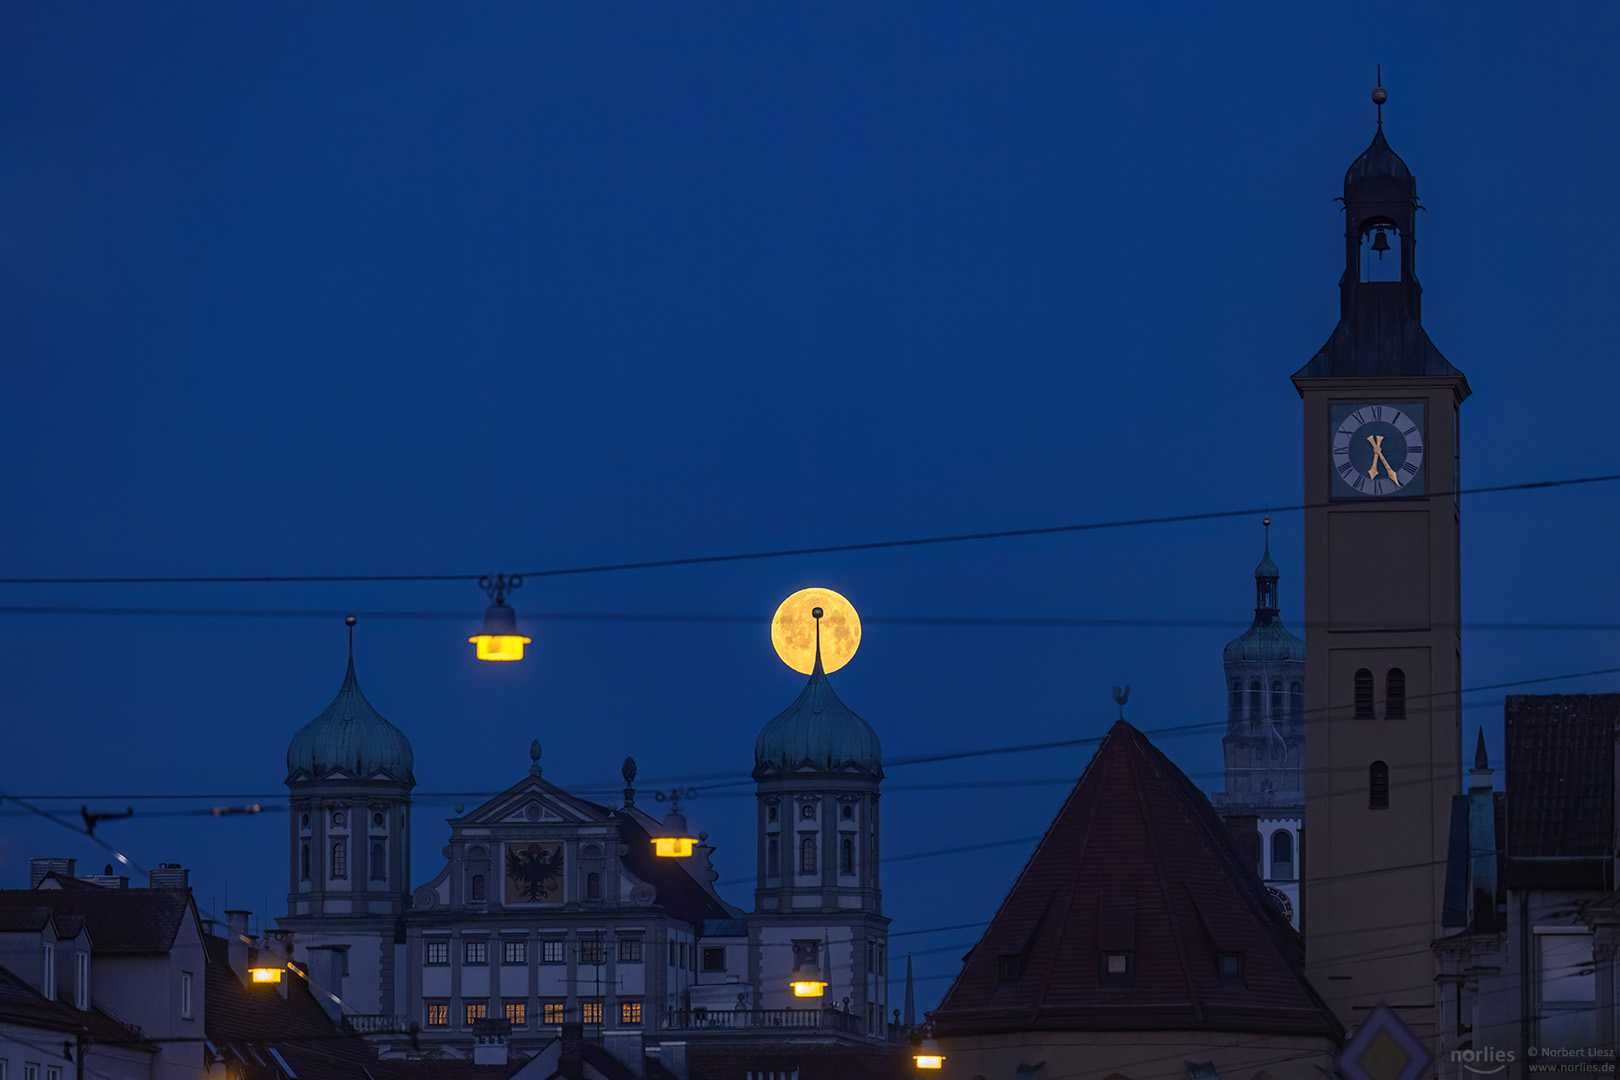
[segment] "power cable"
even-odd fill
[[[519,576],[533,578],[588,574],[872,550],[1095,531],[1313,510],[1336,505],[1332,501],[1173,514],[1063,525],[987,531],[927,537],[630,562],[522,571]],[[216,584],[476,581],[485,574],[463,572],[429,574],[319,575],[101,576],[0,578],[0,585],[67,584]],[[1435,499],[1538,489],[1548,489],[1620,481],[1620,473],[1486,486],[1434,494]],[[1375,501],[1400,502],[1404,497],[1394,496]]]

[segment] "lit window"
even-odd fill
[[[642,1021],[642,1002],[638,1000],[620,1001],[620,1023],[626,1025],[640,1025]]]
[[[184,971],[181,975],[181,997],[180,1010],[182,1018],[190,1019],[193,1015],[192,1010],[192,974]]]
[[[549,1001],[542,1003],[542,1022],[547,1025],[562,1024],[565,1020],[565,1003],[558,1001]]]
[[[448,964],[449,944],[448,940],[429,940],[424,943],[424,963],[430,965],[439,965]]]
[[[465,1004],[465,1025],[471,1026],[475,1021],[485,1019],[487,1015],[487,1002],[471,1002]]]
[[[526,1003],[521,1001],[509,1001],[504,1004],[504,1018],[514,1026],[523,1026],[526,1022]]]
[[[527,941],[520,939],[508,939],[503,941],[503,948],[502,963],[508,965],[519,965],[527,963]]]
[[[638,937],[625,937],[618,940],[618,961],[623,962],[642,962],[642,939]]]
[[[477,965],[488,964],[488,945],[487,940],[477,939],[464,940],[464,964]]]
[[[346,862],[346,848],[343,841],[337,841],[332,844],[331,865],[331,876],[335,879],[342,879],[347,877]]]
[[[702,952],[702,970],[709,973],[726,971],[726,951],[724,947],[703,947]]]
[[[426,1008],[426,1026],[448,1026],[448,1002],[440,1001],[425,1002]]]
[[[588,1024],[602,1024],[603,1004],[599,1001],[582,1001],[582,1022]]]
[[[545,939],[542,943],[541,963],[549,964],[561,964],[566,962],[565,940],[561,939]]]

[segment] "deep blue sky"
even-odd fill
[[[1288,377],[1323,343],[1337,319],[1343,170],[1373,136],[1373,64],[1384,64],[1387,136],[1419,177],[1425,327],[1476,390],[1464,409],[1464,483],[1477,485],[1620,471],[1615,432],[1620,137],[1614,70],[1620,15],[1614,5],[1141,5],[491,5],[12,7],[0,18],[0,316],[6,362],[0,406],[0,576],[477,572],[580,565],[1298,502],[1301,411]],[[769,648],[765,620],[785,594],[810,583],[842,590],[866,616],[1064,616],[1226,620],[1177,630],[874,625],[835,687],[880,732],[888,756],[1102,734],[1114,715],[1109,686],[1131,683],[1130,717],[1146,730],[1222,717],[1221,645],[1248,625],[1261,528],[1248,519],[862,554],[533,580],[514,599],[536,642],[522,665],[477,664],[466,641],[486,601],[473,585],[0,587],[0,603],[465,611],[461,622],[365,618],[356,641],[362,687],[414,743],[422,791],[497,791],[521,778],[539,737],[548,779],[582,790],[616,785],[619,759],[634,753],[646,781],[751,768],[754,735],[802,686]],[[121,809],[121,793],[278,793],[289,736],[328,704],[344,670],[340,620],[0,614],[6,789]],[[1614,489],[1476,497],[1465,504],[1465,617],[1470,620],[1615,621]],[[893,769],[884,802],[884,848],[893,855],[1040,833],[1067,787],[967,787],[968,782],[1077,777],[1090,748]],[[101,828],[139,863],[185,862],[205,905],[285,909],[285,815],[251,819],[138,819]],[[1026,844],[895,864],[883,877],[894,933],[988,918],[1029,854]],[[1615,633],[1468,631],[1464,685],[1617,666]],[[753,874],[751,800],[711,796],[689,804],[726,878]],[[4,810],[0,885],[20,886],[32,854],[107,858],[83,838]],[[932,1008],[973,931],[899,939],[918,951],[919,1007]],[[1301,629],[1299,516],[1282,513],[1273,531],[1286,621]],[[757,614],[758,625],[544,621],[547,612]],[[452,799],[420,799],[414,880],[433,877]],[[1206,787],[1218,787],[1219,735],[1160,741]],[[1500,754],[1500,693],[1467,712]],[[1618,690],[1613,676],[1531,688]]]

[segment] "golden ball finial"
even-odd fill
[[[357,624],[357,617],[350,615],[345,618],[345,625],[352,628]]]
[[[1378,86],[1372,92],[1372,100],[1375,104],[1380,106],[1386,102],[1388,96],[1386,91],[1382,86]]]

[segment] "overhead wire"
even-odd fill
[[[1337,505],[1330,501],[1158,515],[1051,526],[995,530],[924,537],[601,564],[521,571],[517,577],[538,578],[757,560],[808,555],[865,551],[1106,530],[1306,511]],[[478,581],[483,571],[427,574],[233,575],[18,577],[0,578],[0,585],[79,584],[233,584],[369,582],[429,582]],[[1435,494],[1435,499],[1596,484],[1620,480],[1620,473],[1482,486]],[[1402,498],[1397,496],[1383,501],[1398,502]]]

